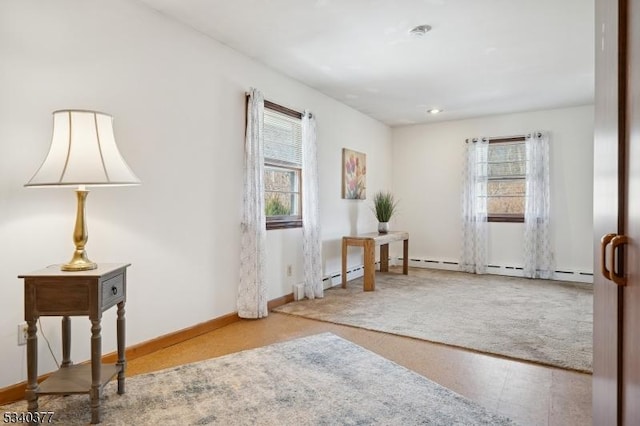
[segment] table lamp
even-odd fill
[[[75,250],[70,262],[61,266],[62,271],[82,271],[96,269],[98,265],[88,259],[85,248],[88,238],[85,216],[85,201],[88,194],[87,186],[114,186],[137,185],[141,182],[128,166],[118,150],[114,136],[112,116],[100,112],[83,110],[61,110],[53,112],[53,135],[49,151],[43,163],[25,187],[62,187],[67,186],[76,187],[77,206],[76,221],[73,236]]]

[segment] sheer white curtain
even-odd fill
[[[249,93],[247,107],[247,125],[245,139],[244,184],[243,205],[241,224],[240,277],[237,303],[238,315],[243,318],[260,318],[268,316],[265,273],[266,220],[264,202],[264,171],[263,128],[264,98],[261,92],[252,88]]]
[[[303,165],[302,172],[302,189],[303,199],[302,203],[303,227],[302,231],[303,237],[304,280],[305,296],[310,299],[323,298],[322,267],[322,261],[319,216],[319,182],[317,158],[316,129],[315,119],[310,112],[305,111],[302,120],[302,161]]]
[[[487,238],[488,234],[487,213],[487,207],[488,155],[489,143],[487,139],[480,138],[467,141],[465,163],[463,179],[462,215],[463,222],[462,227],[462,249],[459,265],[461,270],[472,273],[482,274],[486,272],[487,256]]]
[[[549,172],[549,146],[548,135],[538,132],[534,132],[528,136],[525,142],[527,163],[526,174],[525,225],[524,244],[524,265],[523,272],[526,277],[550,279],[553,273],[553,256],[550,241],[550,195]]]

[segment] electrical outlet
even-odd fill
[[[18,346],[26,345],[27,341],[28,333],[28,326],[26,322],[24,322],[17,325],[18,329],[17,333],[18,339]]]
[[[287,265],[286,272],[287,276],[290,277],[292,276],[292,265]]]

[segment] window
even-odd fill
[[[265,100],[264,119],[264,150],[265,166],[264,170],[265,206],[267,229],[302,227],[301,197],[302,147],[302,137],[301,114]]]
[[[488,153],[487,212],[488,222],[524,222],[526,183],[526,148],[523,136],[503,139],[490,139]]]

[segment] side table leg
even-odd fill
[[[91,329],[92,333],[91,342],[91,372],[92,380],[90,393],[91,407],[91,423],[93,424],[100,423],[101,419],[100,406],[100,401],[101,393],[100,388],[101,366],[101,323],[100,319],[91,319],[92,326]]]
[[[118,377],[118,394],[125,394],[125,370],[126,366],[125,343],[125,304],[124,301],[117,304],[117,345],[118,359],[116,364],[119,368]]]
[[[71,322],[69,316],[63,316],[62,321],[62,352],[63,356],[61,366],[63,368],[69,367],[72,363],[70,359],[71,335]]]
[[[38,358],[37,328],[36,324],[37,318],[35,318],[27,321],[28,326],[27,349],[27,368],[28,382],[25,394],[25,396],[28,402],[28,412],[38,412],[38,394],[37,396],[38,386],[37,378]]]

